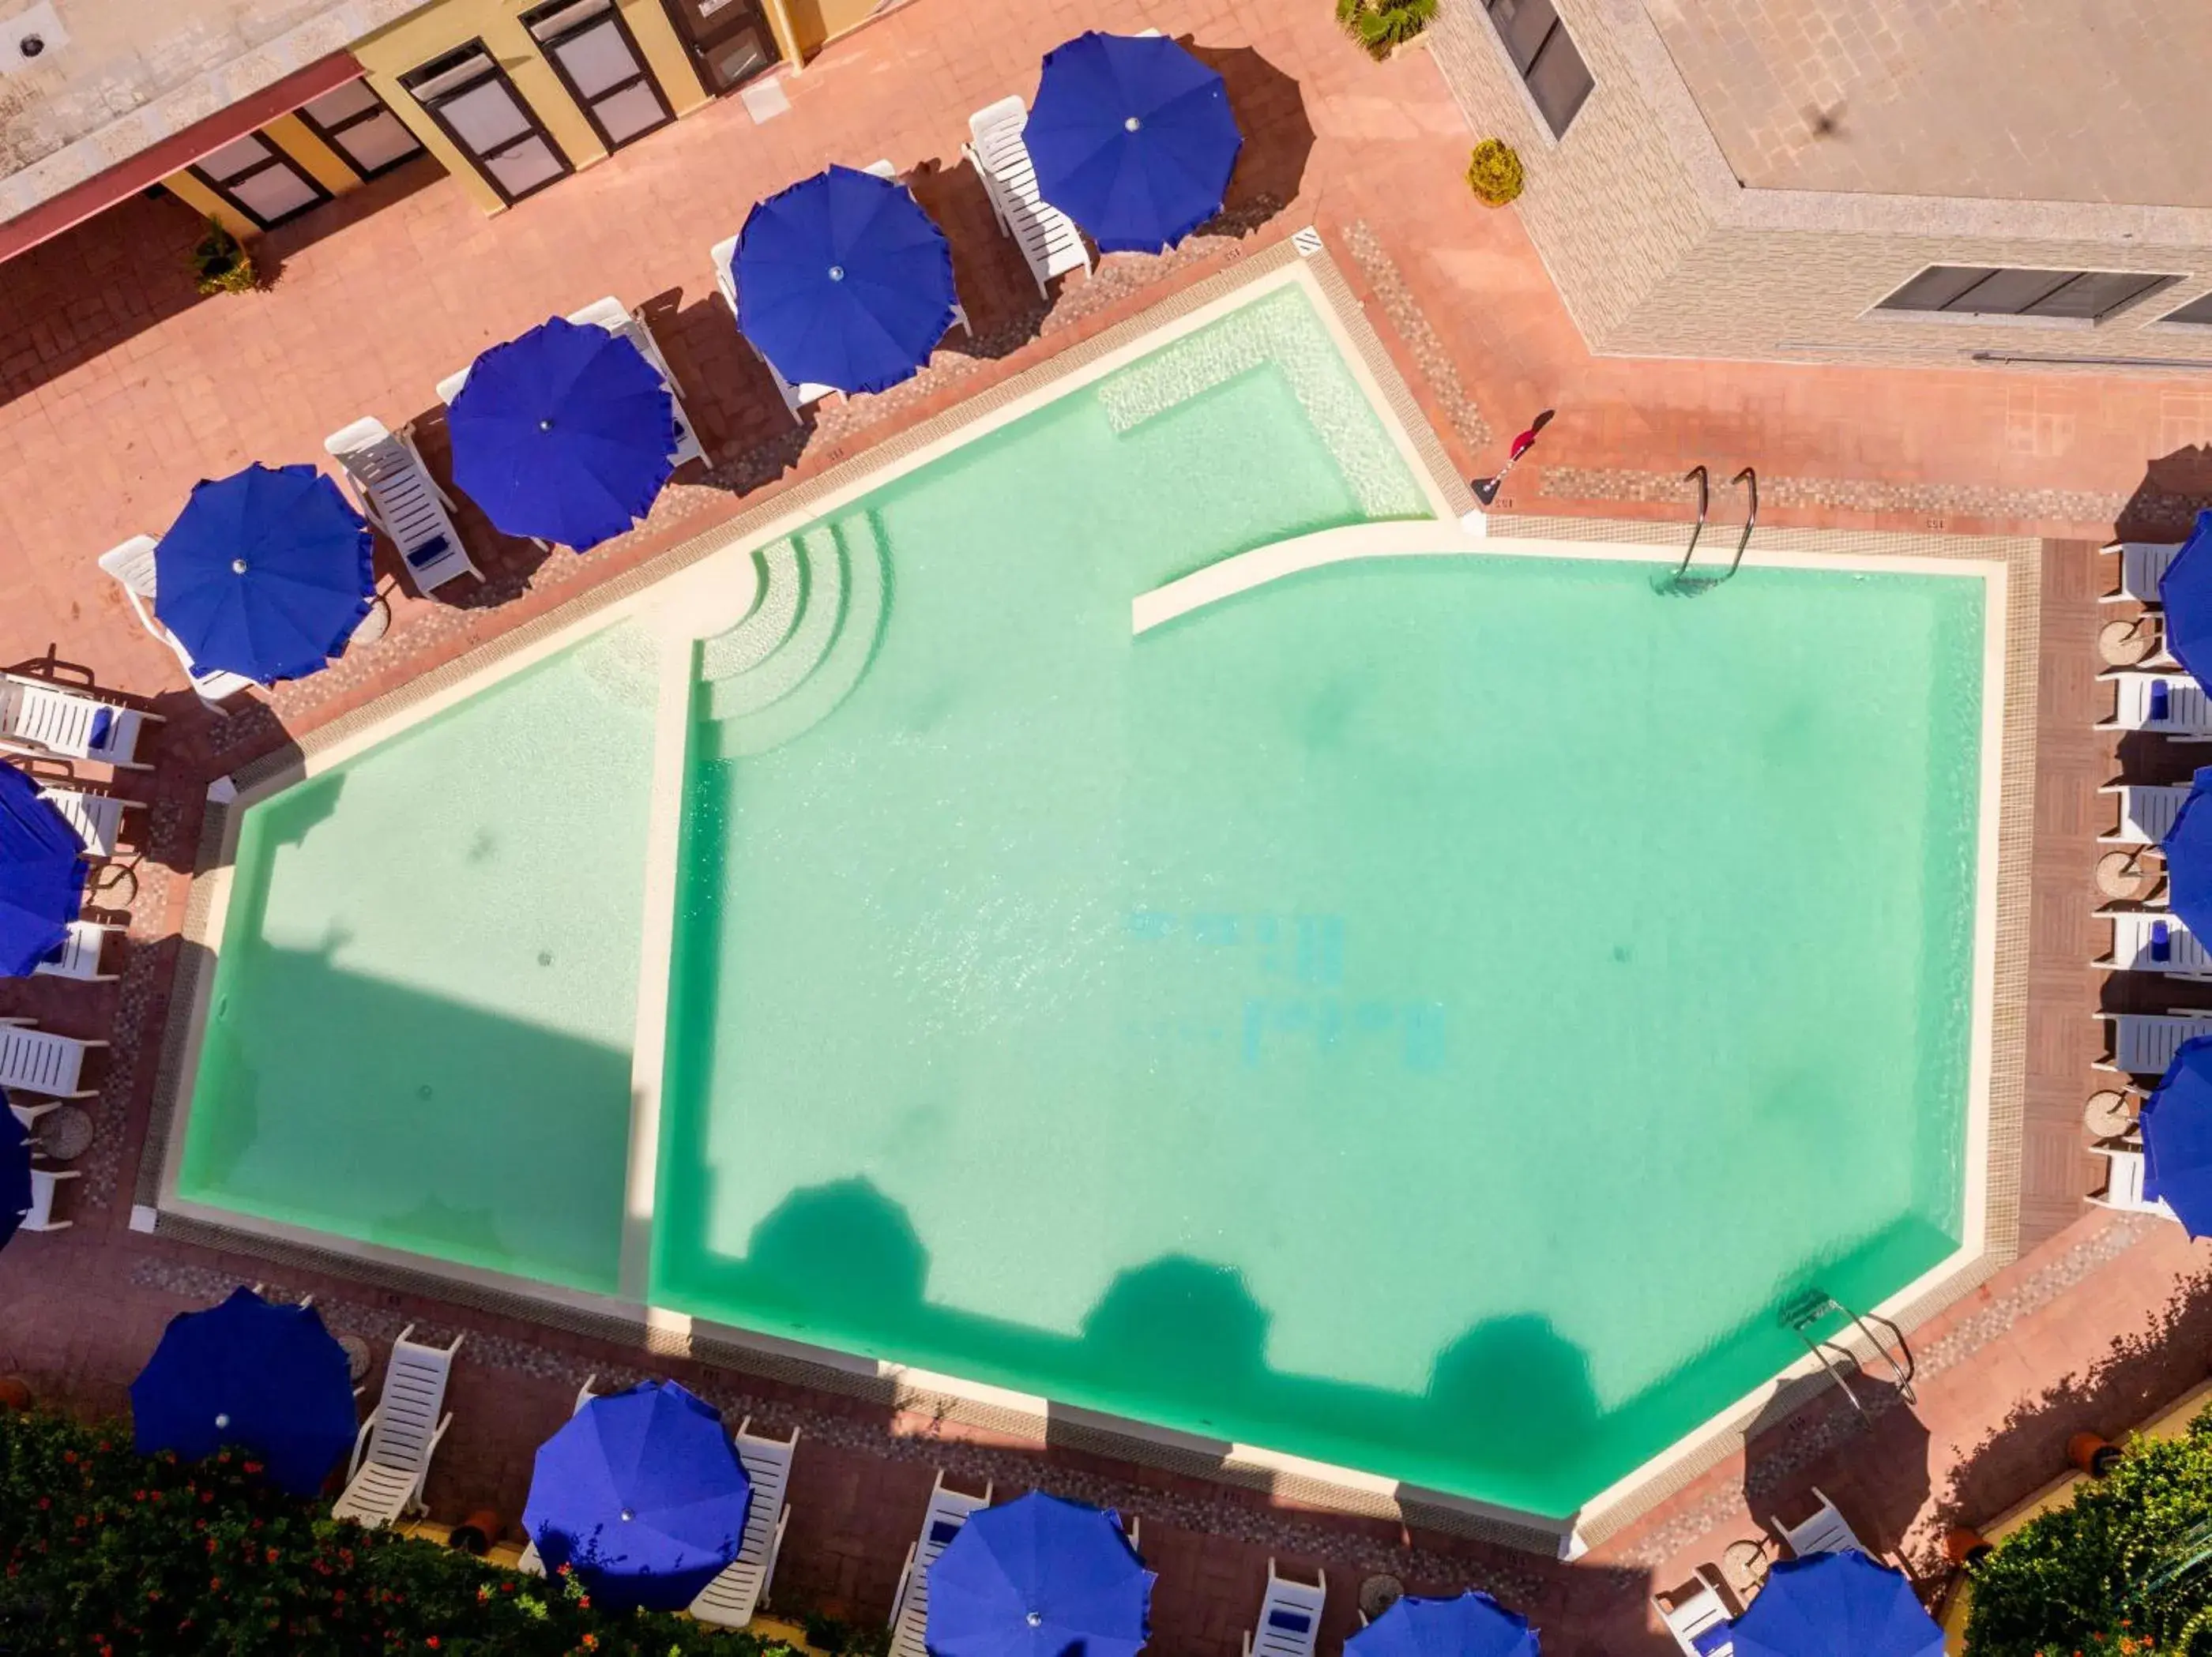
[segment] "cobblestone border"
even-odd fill
[[[2008,489],[1988,486],[1761,475],[1760,490],[1763,504],[1792,508],[1920,514],[1930,519],[2111,525],[2132,499],[2125,493],[2056,489]],[[1680,507],[1686,519],[1692,496],[1680,473],[1614,468],[1550,466],[1540,469],[1538,495],[1558,501],[1616,501]]]

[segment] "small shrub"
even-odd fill
[[[1376,59],[1386,58],[1395,48],[1417,38],[1434,17],[1439,0],[1336,0],[1336,16],[1340,25]]]
[[[212,217],[206,220],[203,236],[192,250],[191,260],[199,294],[210,294],[221,292],[240,293],[253,290],[258,280],[251,255],[235,236]]]
[[[1504,206],[1522,195],[1526,180],[1523,165],[1515,149],[1496,137],[1483,140],[1474,149],[1466,177],[1470,188],[1477,197],[1491,206]]]

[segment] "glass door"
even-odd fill
[[[277,224],[329,198],[327,191],[287,155],[258,133],[247,133],[205,156],[188,170],[262,229]]]
[[[757,0],[663,0],[709,89],[718,94],[728,91],[772,67],[779,61],[777,47]]]
[[[404,76],[402,83],[509,204],[559,179],[572,168],[490,52],[478,40]]]
[[[365,80],[354,80],[303,106],[297,112],[304,122],[364,179],[375,176],[423,151],[423,146],[393,112],[384,104]]]
[[[554,70],[610,149],[619,148],[670,122],[673,115],[612,0],[558,0],[556,4],[525,15],[523,21]]]

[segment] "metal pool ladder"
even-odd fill
[[[1756,524],[1759,500],[1755,468],[1747,465],[1730,482],[1747,489],[1747,510],[1733,558],[1723,571],[1690,574],[1691,563],[1706,522],[1709,503],[1709,473],[1702,463],[1684,474],[1684,482],[1695,482],[1698,487],[1697,516],[1688,545],[1679,565],[1661,585],[1663,592],[1693,597],[1710,591],[1733,577],[1740,568]]]
[[[1815,1357],[1862,1417],[1872,1418],[1849,1381],[1845,1368],[1864,1374],[1864,1366],[1856,1356],[1834,1340],[1814,1336],[1812,1327],[1832,1313],[1848,1318],[1887,1367],[1899,1396],[1909,1405],[1917,1402],[1911,1384],[1917,1366],[1902,1332],[1893,1320],[1876,1314],[1860,1314],[1816,1288],[1784,1307],[1780,1318]],[[1875,1324],[1886,1331],[1895,1350],[1877,1333]]]

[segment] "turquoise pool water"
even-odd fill
[[[1866,1305],[1935,1266],[1960,1241],[1981,719],[1982,586],[1964,579],[1755,568],[1700,600],[1658,597],[1647,563],[1488,556],[1346,564],[1275,584],[1133,639],[1133,596],[1241,550],[1322,527],[1425,512],[1421,495],[1300,292],[1290,289],[965,446],[761,553],[762,599],[738,627],[696,647],[650,1282],[657,1305],[1544,1513],[1565,1514],[1796,1356],[1777,1308],[1811,1287]],[[202,1066],[185,1162],[202,1199],[588,1288],[613,1274],[628,1069],[647,771],[635,684],[576,727],[569,657],[363,756],[306,832],[286,837],[283,795],[251,813],[218,984],[225,1033]],[[352,1009],[297,961],[328,962],[439,1028],[420,1063],[389,1058],[386,1003]],[[599,773],[587,807],[528,777],[462,781],[525,726],[542,771]],[[476,800],[503,857],[467,863],[465,828],[404,816],[401,786]],[[584,1129],[573,1141],[532,1132],[548,1085]],[[576,929],[543,966],[535,926]]]

